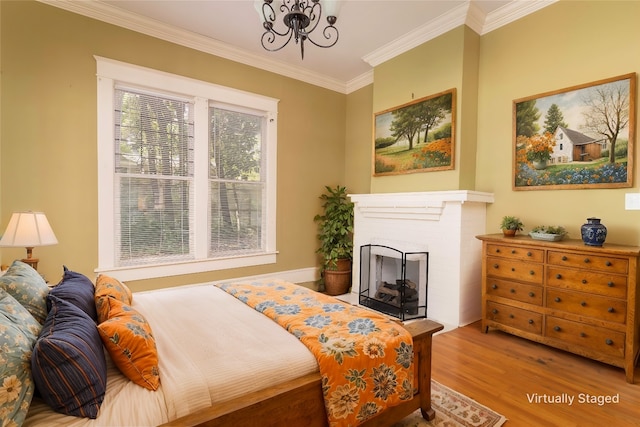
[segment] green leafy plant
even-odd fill
[[[523,224],[520,220],[520,219],[514,216],[504,216],[500,224],[500,229],[505,230],[512,230],[519,231],[523,230]]]
[[[534,233],[552,234],[559,235],[563,237],[564,237],[569,234],[568,233],[564,227],[560,226],[552,226],[540,225],[535,227],[530,231]]]
[[[326,186],[326,192],[319,197],[323,202],[322,206],[323,210],[323,214],[318,214],[314,217],[314,221],[318,223],[318,238],[320,242],[320,247],[315,251],[323,256],[322,270],[328,269],[334,271],[337,267],[337,259],[352,259],[353,247],[353,221],[354,223],[353,203],[348,199],[346,188],[338,185],[334,188]]]

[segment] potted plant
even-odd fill
[[[523,228],[523,224],[520,219],[514,216],[504,216],[501,222],[500,227],[503,232],[504,236],[514,236],[517,231],[521,231]]]
[[[321,281],[324,285],[326,292],[331,295],[339,295],[347,292],[351,283],[351,262],[353,250],[353,203],[348,199],[346,188],[339,185],[333,188],[329,186],[325,187],[326,191],[319,197],[322,201],[323,213],[315,216],[314,221],[318,223],[318,237],[320,245],[316,252],[322,256],[321,273]]]
[[[562,240],[568,233],[564,227],[560,226],[549,226],[541,225],[533,228],[529,234],[532,238],[537,240],[556,241]]]

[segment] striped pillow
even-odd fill
[[[50,294],[73,304],[82,310],[95,321],[97,321],[97,315],[94,297],[95,288],[91,280],[82,274],[70,270],[65,266],[63,266],[63,276],[61,281],[54,287],[50,290]]]
[[[42,399],[56,411],[64,414],[95,419],[105,395],[106,385],[106,362],[102,343],[95,321],[76,306],[53,295],[49,295],[46,302],[51,308],[34,348],[31,361],[34,381]]]

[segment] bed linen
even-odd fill
[[[319,362],[319,369],[322,377],[324,401],[330,426],[356,426],[388,408],[413,398],[413,342],[410,333],[387,317],[375,312],[351,305],[300,286],[280,280],[269,280],[217,285],[222,289],[273,320],[294,335],[309,348]]]
[[[160,377],[160,386],[157,391],[150,391],[131,382],[108,359],[107,393],[96,420],[76,418],[52,412],[46,404],[34,398],[24,426],[154,426],[236,397],[318,371],[316,359],[300,341],[281,327],[227,293],[209,283],[199,285],[134,293],[132,306],[144,316],[151,326],[158,350]]]

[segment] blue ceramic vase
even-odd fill
[[[587,245],[592,246],[602,246],[605,241],[607,233],[607,229],[604,225],[600,223],[600,218],[587,218],[587,222],[581,226],[581,233],[583,242]]]

